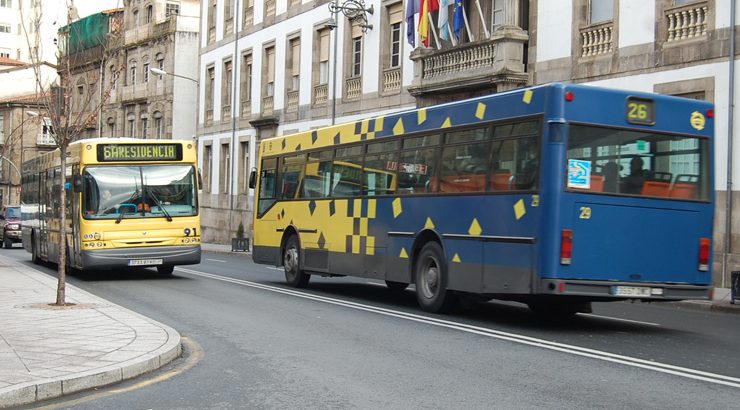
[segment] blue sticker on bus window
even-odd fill
[[[568,159],[568,182],[567,186],[571,188],[590,189],[591,165],[591,161]]]

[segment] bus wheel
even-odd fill
[[[391,281],[386,280],[385,282],[389,290],[393,292],[399,292],[403,291],[407,288],[409,284],[408,283]]]
[[[283,262],[286,281],[291,287],[302,288],[306,287],[310,279],[310,275],[303,272],[300,268],[300,251],[297,238],[294,234],[287,241],[283,253]]]
[[[3,244],[6,250],[12,248],[13,243],[12,242],[9,238],[4,238],[3,240]]]
[[[455,292],[447,290],[447,283],[448,279],[447,266],[441,246],[436,242],[428,242],[422,249],[415,264],[416,268],[415,276],[416,280],[416,292],[417,300],[421,308],[425,311],[435,313],[440,313],[448,311],[455,305],[456,299]]]
[[[31,241],[31,250],[32,256],[31,254],[32,259],[32,263],[36,264],[40,264],[40,260],[37,249],[37,244],[35,239],[36,238],[32,236]]]
[[[160,265],[162,266],[157,266],[157,270],[159,274],[166,275],[170,275],[173,273],[174,269],[174,265]]]

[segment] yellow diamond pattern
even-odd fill
[[[475,116],[480,120],[482,120],[484,117],[486,109],[486,105],[482,103],[478,103]]]
[[[455,253],[452,259],[453,262],[460,263],[461,261],[461,260],[458,254],[456,253]]]
[[[392,205],[393,212],[394,218],[397,218],[402,212],[402,206],[401,199],[397,198],[393,200]]]
[[[399,257],[401,258],[408,259],[408,255],[405,249],[403,248],[402,247]]]
[[[521,199],[514,204],[514,210],[515,216],[517,220],[521,219],[526,213],[526,208],[523,200]]]
[[[476,218],[474,218],[468,231],[468,233],[472,236],[480,236],[482,232],[482,229],[479,223]]]
[[[393,128],[393,135],[400,135],[404,133],[405,131],[402,118],[399,118],[396,124]]]
[[[374,199],[370,199],[372,200],[368,200],[367,215],[367,217],[372,219],[376,217],[376,200]]]
[[[427,117],[426,109],[420,109],[418,112],[418,125],[420,125],[424,123],[426,121]]]
[[[452,126],[452,123],[450,118],[448,117],[441,126],[440,128],[448,128]]]
[[[375,132],[382,131],[383,129],[384,121],[384,117],[380,117],[376,119],[375,126]]]
[[[522,100],[525,104],[530,104],[533,95],[533,91],[531,90],[526,90],[524,93]]]
[[[429,229],[434,229],[435,227],[435,226],[432,220],[428,217],[425,224],[424,228]]]

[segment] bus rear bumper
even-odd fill
[[[200,245],[192,246],[178,246],[144,247],[117,249],[94,250],[82,251],[82,265],[83,269],[98,269],[128,267],[146,267],[166,265],[187,265],[200,263],[201,257],[201,249]]]
[[[594,281],[575,280],[541,279],[539,295],[557,295],[577,297],[584,297],[595,300],[605,300],[636,299],[648,301],[673,301],[690,299],[697,300],[711,300],[713,289],[710,285],[668,284],[662,283],[636,282]]]

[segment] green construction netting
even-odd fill
[[[59,33],[61,39],[65,39],[68,30],[67,47],[68,53],[74,53],[103,44],[109,31],[109,18],[108,14],[98,13],[83,18],[68,25],[61,28]]]

